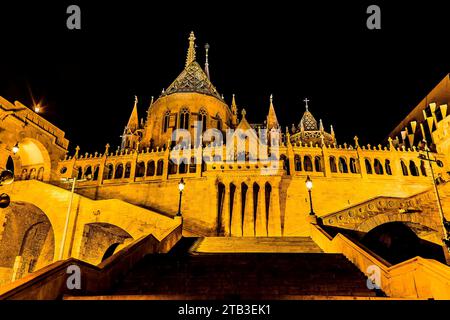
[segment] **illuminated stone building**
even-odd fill
[[[0,187],[11,196],[11,206],[0,211],[0,284],[17,279],[54,261],[71,257],[96,265],[127,246],[152,233],[160,241],[181,224],[184,236],[209,237],[309,237],[325,252],[343,253],[365,273],[369,255],[362,249],[346,249],[347,242],[337,245],[338,239],[321,238],[316,227],[327,232],[349,236],[377,252],[384,239],[399,230],[412,233],[419,243],[425,242],[437,256],[442,255],[442,239],[446,237],[440,211],[450,220],[450,189],[446,182],[449,178],[450,164],[448,158],[450,142],[448,131],[449,75],[394,129],[384,145],[360,145],[356,136],[351,143],[338,143],[332,126],[327,131],[320,119],[318,123],[305,99],[305,113],[299,115],[297,125],[283,129],[276,116],[276,103],[271,95],[268,101],[266,122],[260,125],[249,122],[251,115],[238,106],[234,94],[229,105],[210,81],[208,60],[204,68],[196,61],[195,38],[191,32],[185,67],[177,78],[151,103],[143,120],[139,118],[137,97],[123,133],[120,147],[113,151],[105,139],[105,149],[93,154],[85,153],[77,146],[75,154],[67,154],[68,144],[63,132],[18,102],[13,104],[0,98],[0,167],[13,169],[16,181],[12,185]],[[432,149],[433,172],[438,182],[443,210],[439,211],[429,163],[420,157],[419,143],[425,138]],[[242,150],[238,148],[239,141],[225,139],[228,129],[244,133]],[[310,204],[305,182],[308,175],[314,183],[312,195],[315,216],[310,214]],[[409,259],[419,254],[414,250],[397,259],[390,253],[381,257],[395,263]],[[182,178],[185,184],[182,201],[182,219],[176,216],[179,204],[178,184]],[[397,292],[389,286],[382,289],[395,296],[409,296],[410,284]],[[77,177],[73,200],[70,191],[70,185],[62,181]],[[202,250],[214,252],[215,246],[205,244]],[[15,154],[10,150],[17,143],[21,150]],[[70,214],[67,224],[65,219],[68,208]],[[394,279],[386,270],[386,279]]]

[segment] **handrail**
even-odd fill
[[[354,264],[362,272],[366,275],[368,266],[376,266],[380,269],[381,288],[388,296],[396,298],[417,298],[450,299],[450,267],[435,260],[416,257],[394,265],[390,264],[375,254],[359,245],[343,234],[339,233],[333,238],[324,230],[319,226],[315,224],[311,224],[311,237],[326,253],[341,253]]]
[[[69,293],[73,295],[91,293],[100,293],[110,289],[119,280],[140,260],[147,254],[161,252],[168,252],[176,243],[181,238],[182,232],[182,225],[180,224],[168,233],[160,241],[152,234],[142,237],[133,242],[98,265],[93,265],[83,261],[73,258],[62,261],[57,261],[25,277],[0,288],[0,300],[53,300],[61,298],[64,294]],[[81,272],[82,286],[80,290],[68,290],[66,283],[67,279],[70,275],[67,274],[67,268],[73,265],[79,266]]]

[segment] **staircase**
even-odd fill
[[[365,276],[341,254],[327,254],[322,252],[310,238],[235,238],[182,238],[168,254],[154,254],[145,256],[120,283],[105,296],[84,297],[90,299],[211,299],[304,299],[308,297],[350,297],[359,297],[368,298],[376,296],[375,292],[367,289]],[[290,253],[276,251],[277,246]],[[83,297],[65,297],[65,299],[83,299]],[[265,248],[273,248],[267,252],[260,252]],[[215,250],[207,253],[208,247]],[[235,251],[231,252],[233,246]]]

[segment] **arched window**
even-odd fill
[[[179,173],[182,174],[188,173],[187,172],[187,164],[186,166],[187,159],[183,158],[184,159],[180,159],[179,169]]]
[[[168,167],[168,173],[171,174],[177,174],[178,170],[178,165],[176,164],[171,160],[169,160]]]
[[[420,167],[421,173],[423,176],[427,176],[426,170],[425,163],[422,159],[421,162]]]
[[[167,111],[164,116],[163,121],[163,131],[164,133],[167,132],[168,128],[169,128],[170,118],[170,113],[171,112]]]
[[[304,170],[307,171],[313,171],[313,168],[312,161],[310,156],[305,156],[304,159]]]
[[[280,161],[281,160],[283,165],[283,169],[287,172],[288,176],[290,174],[289,169],[289,163],[287,158],[286,155],[282,154],[280,157]]]
[[[116,179],[121,179],[123,176],[123,170],[124,172],[123,164],[119,163],[121,164],[117,164],[116,167],[114,177]]]
[[[204,156],[202,160],[202,172],[208,171],[207,170],[207,164],[211,162],[209,161],[211,161],[209,156]]]
[[[321,172],[323,171],[322,164],[322,158],[318,156],[316,156],[314,161],[315,167],[316,172]]]
[[[163,168],[164,162],[161,158],[160,160],[158,160],[157,164],[157,168],[156,175],[158,176],[162,176],[163,172]]]
[[[87,166],[84,171],[84,178],[87,179],[91,179],[92,177],[92,168],[91,166]]]
[[[378,159],[375,159],[374,162],[374,170],[376,174],[381,175],[383,174],[383,167],[381,163]]]
[[[386,159],[385,162],[385,170],[387,175],[392,175],[392,171],[390,163],[390,160]]]
[[[372,174],[372,172],[373,174],[372,167],[371,163],[369,159],[365,159],[365,163],[366,171],[367,174]]]
[[[153,176],[155,173],[155,161],[153,160],[151,160],[147,162],[147,165],[146,176]]]
[[[195,157],[191,157],[189,165],[189,172],[191,173],[195,173],[196,171],[196,159]]]
[[[302,170],[301,159],[299,155],[295,155],[294,160],[295,167],[295,171],[300,171]]]
[[[37,180],[38,180],[42,181],[43,179],[44,168],[42,167],[40,167],[37,174]]]
[[[21,176],[21,180],[27,180],[28,178],[27,172],[28,173],[27,169],[23,169],[22,172]]]
[[[356,160],[355,158],[350,158],[349,164],[350,168],[350,172],[353,173],[359,173],[359,172]]]
[[[83,173],[82,168],[80,167],[76,169],[75,169],[77,173],[77,179],[80,180],[82,179]]]
[[[188,130],[189,128],[189,110],[186,108],[182,108],[180,112],[180,120],[179,127],[180,129],[184,129]]]
[[[337,171],[336,158],[334,156],[330,156],[329,160],[330,164],[330,168],[331,172],[332,172],[336,173]]]
[[[125,167],[125,171],[124,178],[130,178],[131,172],[131,164],[132,163],[128,162]]]
[[[93,181],[97,181],[98,180],[99,170],[99,165],[96,165],[94,168],[94,170],[92,179]]]
[[[112,179],[113,175],[113,170],[114,172],[113,165],[114,164],[107,164],[105,167],[103,175],[103,179],[106,180]]]
[[[222,121],[219,114],[216,115],[217,121],[217,129],[221,131],[222,129]]]
[[[136,177],[144,177],[145,173],[145,162],[141,161],[136,164]]]
[[[408,173],[408,169],[406,165],[402,159],[401,162],[402,172],[404,176],[408,176],[409,175]]]
[[[419,176],[418,168],[417,167],[414,161],[412,160],[410,160],[410,162],[409,166],[410,172],[412,176]]]
[[[339,160],[339,169],[340,173],[348,173],[348,168],[346,160],[344,157],[340,157]]]
[[[32,180],[36,178],[36,169],[34,168],[33,167],[30,171],[29,179]]]
[[[201,109],[198,116],[198,121],[200,122],[202,127],[201,131],[202,133],[206,131],[207,127],[207,112],[203,109]]]

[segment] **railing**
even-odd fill
[[[340,233],[333,238],[328,234],[319,226],[315,224],[311,224],[311,238],[327,253],[338,253],[342,254],[354,264],[358,267],[360,271],[367,275],[369,267],[375,266],[379,268],[381,289],[389,296],[393,298],[450,299],[450,267],[434,260],[416,257],[395,265],[391,265],[373,253],[359,245]]]
[[[0,288],[0,300],[52,300],[59,299],[65,294],[78,295],[91,294],[98,294],[107,292],[116,282],[121,280],[145,255],[159,252],[166,253],[174,246],[181,237],[182,233],[182,225],[179,226],[167,233],[160,241],[151,234],[140,238],[96,266],[90,264],[77,259],[72,258],[62,261],[58,261],[46,267],[23,278]],[[70,274],[67,273],[68,267],[74,265],[79,266],[81,273],[81,289],[68,289],[66,282]]]

